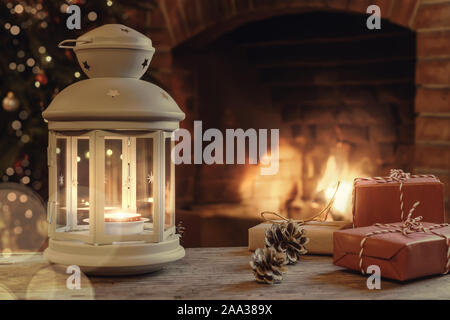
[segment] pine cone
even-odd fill
[[[297,262],[300,258],[300,256],[307,253],[305,246],[309,240],[305,235],[305,230],[299,226],[302,225],[290,219],[289,221],[278,224],[274,223],[266,232],[265,242],[267,248],[272,246],[279,252],[283,252],[286,254],[288,263],[293,264]]]
[[[182,238],[184,234],[186,229],[183,224],[183,221],[180,220],[178,224],[176,226],[176,233],[180,235],[180,238]]]
[[[287,272],[286,263],[287,263],[285,254],[281,252],[277,252],[274,248],[271,247],[267,248],[258,248],[252,256],[252,260],[250,262],[250,266],[252,267],[255,278],[257,282],[271,284],[279,282],[283,279],[283,273]]]

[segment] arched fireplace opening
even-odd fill
[[[204,129],[217,128],[224,132],[228,128],[276,128],[280,129],[280,158],[278,174],[271,176],[261,176],[257,165],[196,165],[193,171],[191,187],[178,193],[193,193],[178,214],[189,224],[196,223],[200,229],[190,241],[194,245],[209,246],[246,245],[247,228],[258,222],[260,211],[275,211],[299,220],[321,209],[330,197],[330,192],[339,178],[342,184],[330,218],[337,220],[350,219],[350,199],[353,177],[383,175],[391,168],[401,168],[411,172],[414,152],[414,114],[416,46],[415,32],[382,19],[382,30],[369,30],[366,26],[367,15],[336,12],[309,12],[300,14],[285,15],[247,23],[212,40],[209,34],[201,34],[174,49],[174,59],[181,68],[189,71],[194,93],[188,106],[191,119],[202,119]]]

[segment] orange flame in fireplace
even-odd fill
[[[347,163],[338,164],[336,157],[332,155],[328,158],[325,170],[323,175],[319,181],[317,187],[317,192],[324,192],[327,199],[329,200],[332,198],[336,185],[337,181],[341,181],[339,189],[337,192],[335,201],[331,210],[336,214],[341,215],[346,220],[351,220],[351,200],[353,184],[353,181],[355,177],[359,176],[359,172],[354,169],[350,169]]]
[[[336,198],[333,204],[333,209],[337,210],[338,212],[345,213],[347,210],[349,197],[351,197],[352,189],[352,185],[351,183],[347,181],[343,181],[340,185],[338,190],[336,194]],[[325,195],[329,201],[332,197],[334,193],[334,187],[330,187],[325,190]]]

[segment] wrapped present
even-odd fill
[[[423,216],[424,221],[435,223],[443,223],[445,219],[444,198],[444,187],[437,177],[430,175],[412,175],[399,170],[393,169],[389,177],[359,178],[355,179],[353,193],[353,222],[355,227],[359,227],[370,226],[376,223],[391,223],[402,221],[406,218],[404,211],[404,207],[410,207],[416,201],[420,201],[421,205],[417,209],[416,215]]]
[[[405,222],[390,224],[376,224],[372,226],[339,231],[334,232],[334,264],[343,267],[358,271],[364,274],[369,266],[374,265],[379,266],[381,273],[381,277],[403,281],[432,275],[448,273],[450,265],[450,224],[421,223],[422,216],[411,220],[409,216]]]
[[[308,219],[295,221],[301,226],[301,229],[305,230],[305,236],[308,240],[304,245],[307,251],[307,254],[333,254],[333,232],[344,228],[348,228],[352,226],[352,223],[342,221],[334,222],[326,221],[331,208],[335,200],[338,189],[340,185],[340,181],[338,181],[332,197],[326,206],[319,212],[318,212]],[[253,251],[258,248],[262,248],[266,246],[266,231],[274,224],[291,221],[291,220],[275,212],[266,211],[261,213],[261,217],[266,221],[258,225],[249,229],[249,250]],[[265,215],[273,215],[283,220],[271,220],[266,218]]]
[[[333,233],[337,230],[351,227],[352,223],[337,221],[338,222],[318,221],[310,221],[304,223],[301,227],[305,229],[305,235],[308,237],[309,241],[305,246],[308,252],[307,254],[326,254],[333,255]],[[254,251],[258,248],[263,248],[265,245],[265,238],[266,230],[270,228],[273,222],[263,222],[253,227],[248,230],[248,247],[250,251]],[[279,223],[283,220],[275,220],[274,223]]]

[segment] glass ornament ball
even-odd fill
[[[46,208],[44,202],[39,195],[24,183],[19,183],[5,182],[0,184],[0,230],[2,230],[0,241],[0,257],[4,256],[10,253],[22,252],[33,253],[43,251],[47,244],[47,229],[48,229]],[[29,183],[30,178],[25,176],[28,180],[24,181]]]
[[[18,99],[17,99],[12,91],[11,91],[9,92],[8,92],[6,97],[2,100],[2,106],[5,111],[12,112],[16,111],[19,107],[20,103]]]
[[[44,73],[40,73],[36,75],[35,78],[36,81],[43,85],[46,85],[48,83],[48,79],[47,77]]]

